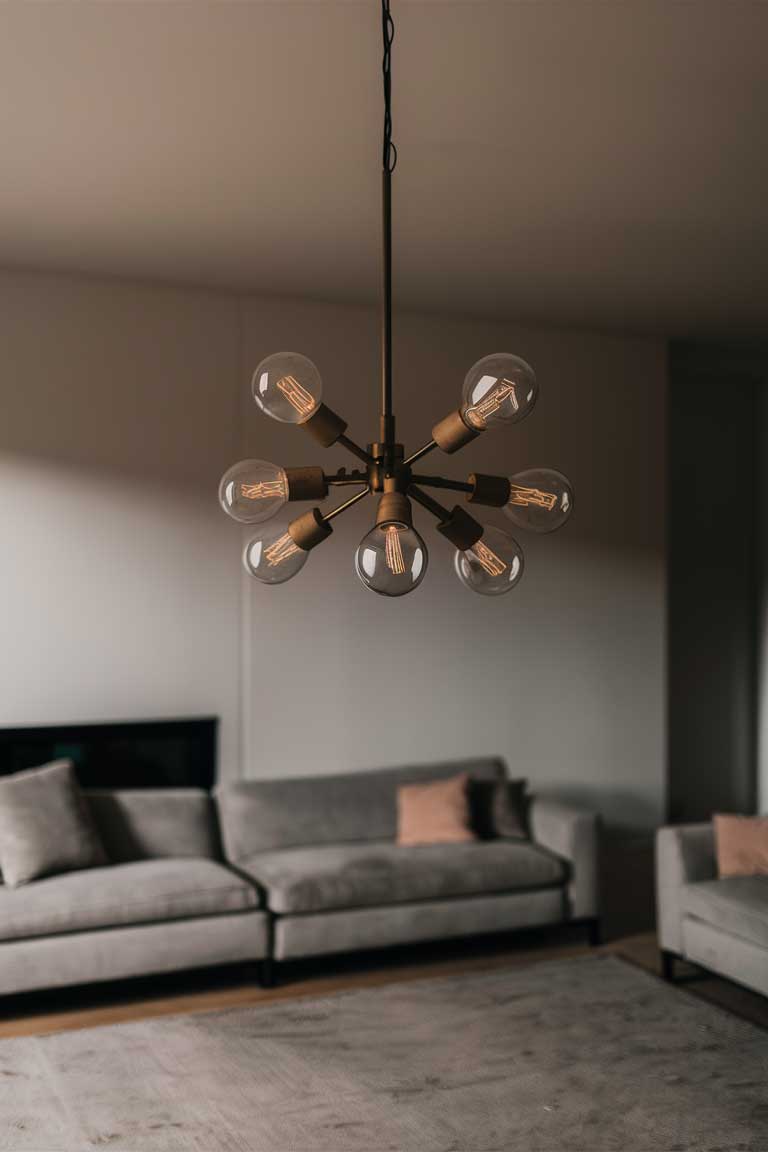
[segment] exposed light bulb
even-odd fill
[[[530,413],[537,399],[538,387],[534,370],[523,360],[510,354],[498,353],[483,358],[472,367],[465,378],[462,393],[461,416],[468,426],[478,431],[497,425],[517,423]]]
[[[398,524],[385,524],[373,528],[362,540],[355,554],[356,571],[361,581],[369,588],[382,595],[397,597],[414,590],[421,582],[426,572],[428,560],[426,545],[414,528]]]
[[[495,596],[509,592],[519,581],[523,572],[524,562],[522,550],[516,541],[507,533],[489,525],[484,530],[482,537],[471,548],[455,553],[455,567],[458,577],[465,586],[482,595]]]
[[[263,529],[247,543],[243,555],[243,562],[246,570],[250,575],[267,584],[280,584],[292,578],[303,568],[309,553],[297,545],[284,525],[270,525]]]
[[[268,415],[282,422],[300,424],[308,420],[319,409],[322,396],[322,381],[319,371],[312,361],[299,353],[281,352],[269,356],[260,363],[253,374],[252,391],[255,402]]]
[[[279,466],[260,460],[251,459],[238,462],[224,474],[219,487],[219,500],[224,511],[236,521],[243,524],[254,524],[264,522],[273,516],[286,504],[288,497],[288,484],[285,470]]]
[[[573,510],[573,490],[567,478],[557,470],[542,468],[525,470],[510,477],[510,498],[503,511],[518,527],[540,533],[554,532],[567,521]]]

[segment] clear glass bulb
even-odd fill
[[[219,500],[224,511],[236,521],[243,524],[254,524],[264,522],[273,516],[286,504],[288,496],[288,485],[286,473],[281,467],[261,460],[250,459],[237,462],[223,476],[219,486]]]
[[[264,528],[247,543],[243,555],[243,562],[246,570],[250,575],[267,584],[280,584],[292,578],[303,568],[309,553],[296,545],[283,522],[283,525],[271,525]]]
[[[524,562],[522,550],[512,536],[496,527],[487,526],[481,539],[468,550],[455,552],[455,567],[458,577],[465,586],[482,595],[495,596],[509,592],[519,581],[523,572]]]
[[[426,545],[415,529],[401,524],[394,523],[374,527],[362,540],[355,553],[355,567],[360,580],[369,588],[382,595],[396,597],[412,591],[420,584],[426,572],[428,561],[428,555]]]
[[[299,353],[281,352],[272,355],[263,360],[256,369],[252,381],[252,390],[255,402],[268,415],[282,422],[300,424],[309,419],[319,408],[322,395],[322,381],[319,371],[312,361]]]
[[[481,359],[467,372],[462,391],[461,415],[467,425],[479,431],[491,426],[514,424],[525,418],[535,405],[538,393],[538,385],[534,371],[528,363],[512,354],[496,353]]]
[[[511,492],[509,501],[503,511],[518,527],[540,533],[552,532],[561,527],[569,518],[573,509],[573,490],[567,478],[555,469],[535,468],[522,471],[510,477]]]

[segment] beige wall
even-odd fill
[[[253,583],[238,568],[243,533],[217,510],[214,489],[223,467],[247,453],[286,463],[354,464],[338,449],[324,454],[304,434],[259,416],[248,395],[251,369],[268,352],[291,347],[315,358],[324,376],[327,402],[348,417],[351,435],[363,442],[376,431],[377,317],[368,310],[31,278],[0,278],[0,344],[5,352],[0,393],[0,525],[5,555],[0,571],[0,723],[217,712],[223,719],[223,771],[253,775],[363,769],[390,762],[498,751],[537,785],[596,803],[614,819],[648,825],[660,815],[664,788],[664,668],[663,508],[665,351],[661,343],[406,315],[398,320],[395,351],[399,428],[409,448],[427,440],[432,422],[455,405],[464,372],[480,355],[504,348],[532,360],[543,388],[538,410],[517,430],[488,434],[451,460],[428,459],[452,476],[550,463],[572,476],[578,497],[573,521],[559,536],[523,539],[528,567],[519,589],[500,601],[487,601],[464,590],[453,575],[451,550],[419,509],[416,522],[430,549],[430,571],[418,592],[397,602],[376,597],[360,585],[353,571],[353,550],[371,522],[372,504],[350,510],[292,583],[272,590]]]

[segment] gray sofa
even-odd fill
[[[193,789],[87,793],[111,865],[64,873],[13,888],[0,885],[0,994],[114,979],[231,962],[262,960],[268,953],[268,920],[253,885],[230,869],[222,860],[214,802],[207,793]]]
[[[597,863],[597,818],[593,815],[552,801],[534,798],[529,813],[532,841],[499,840],[408,848],[396,846],[396,794],[399,784],[437,779],[463,771],[478,779],[502,779],[507,771],[499,759],[482,759],[327,777],[243,781],[220,788],[217,796],[226,857],[260,887],[271,921],[270,959],[279,961],[315,955],[578,921],[585,923],[594,942],[598,940]]]
[[[656,844],[657,908],[658,930],[664,976],[673,979],[675,959],[680,958],[693,962],[761,993],[768,994],[768,876],[744,876],[718,879],[713,826],[709,823],[666,827],[658,830]]]
[[[488,759],[329,777],[248,781],[221,786],[214,797],[197,790],[90,792],[87,796],[111,864],[65,873],[11,888],[0,885],[0,994],[245,961],[259,963],[264,982],[272,980],[272,961],[353,950],[569,922],[583,922],[597,942],[597,823],[594,815],[535,797],[530,806],[531,841],[498,840],[414,848],[396,847],[396,790],[400,783],[437,779],[465,771],[481,779],[501,779],[506,772],[501,761]]]

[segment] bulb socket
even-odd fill
[[[412,524],[412,510],[410,501],[406,495],[397,491],[386,491],[379,500],[376,517],[376,525],[380,527],[395,524],[410,528]]]
[[[300,425],[304,429],[323,447],[331,447],[345,432],[348,424],[325,405],[321,403],[315,413]]]
[[[478,430],[469,427],[464,421],[459,410],[457,409],[434,426],[432,430],[432,438],[441,450],[448,454],[452,454],[473,440],[480,434]]]
[[[314,508],[292,521],[288,527],[288,533],[296,545],[303,550],[308,552],[331,535],[332,531],[331,525],[324,520],[320,509]]]
[[[507,478],[483,474],[470,474],[468,478],[469,483],[473,485],[472,491],[466,495],[467,502],[493,507],[503,507],[508,503],[511,490],[510,482]]]
[[[301,468],[286,468],[288,501],[323,500],[328,496],[328,487],[322,467],[303,467]]]
[[[471,548],[483,535],[484,527],[463,509],[459,506],[455,506],[452,511],[448,520],[437,524],[437,530],[446,538],[460,551],[465,551]]]

